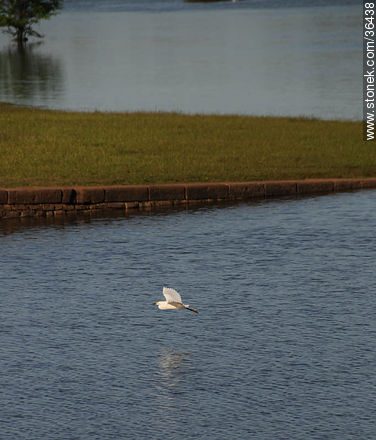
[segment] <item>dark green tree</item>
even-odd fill
[[[47,19],[56,14],[58,10],[62,8],[63,0],[0,0],[0,27],[7,27],[5,31],[13,36],[19,47],[23,47],[29,36],[42,37],[39,33],[34,30],[33,26],[42,19]]]

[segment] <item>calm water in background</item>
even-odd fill
[[[113,110],[117,111],[156,110],[213,113],[232,113],[280,115],[311,115],[326,119],[361,119],[361,79],[362,74],[361,41],[361,6],[357,0],[250,0],[205,4],[191,4],[178,0],[72,0],[66,2],[63,12],[49,21],[42,22],[39,30],[47,36],[41,45],[30,45],[22,54],[9,44],[8,36],[0,35],[0,100],[53,108],[88,110]]]
[[[0,223],[1,316],[0,325],[0,439],[214,439],[339,439],[375,439],[376,379],[374,371],[376,361],[375,248],[375,190],[321,197],[207,208],[150,215],[92,220],[67,220],[62,224],[37,223],[28,227],[14,222]],[[188,312],[161,312],[151,302],[160,299],[163,284],[180,290],[184,300],[200,311],[199,316]]]

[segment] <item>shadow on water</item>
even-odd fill
[[[82,224],[86,224],[97,221],[111,221],[121,219],[129,219],[139,217],[161,216],[178,214],[182,212],[196,213],[198,211],[214,209],[222,209],[238,205],[244,202],[214,202],[208,205],[199,203],[198,205],[193,203],[188,206],[158,207],[151,210],[134,210],[127,212],[120,210],[106,210],[95,212],[89,214],[77,212],[64,216],[38,217],[20,217],[5,219],[0,219],[0,236],[5,235],[22,232],[26,230],[34,228],[63,227]],[[257,204],[265,202],[264,199],[245,202],[250,204]]]
[[[41,100],[49,100],[54,99],[62,94],[64,83],[64,77],[62,64],[59,59],[51,55],[44,53],[42,54],[37,50],[41,43],[32,43],[21,49],[14,46],[10,46],[0,51],[0,96],[2,100],[16,100],[20,101]]]
[[[110,209],[91,213],[93,214],[74,213],[64,216],[40,217],[21,217],[5,219],[0,219],[0,236],[9,234],[22,232],[31,228],[63,227],[82,224],[86,224],[97,221],[111,221],[121,219],[129,219],[137,217],[164,216],[178,214],[184,212],[194,214],[198,212],[216,209],[225,209],[245,204],[250,205],[256,205],[277,202],[282,203],[297,200],[301,200],[326,196],[334,196],[338,193],[323,194],[271,197],[267,199],[259,199],[243,201],[214,202],[210,204],[202,204],[202,203],[169,207],[161,207],[150,210],[135,210],[127,212]],[[358,192],[356,190],[347,192]]]

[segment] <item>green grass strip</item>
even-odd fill
[[[0,103],[0,187],[27,186],[137,184],[269,180],[335,177],[339,178],[368,177],[376,176],[376,146],[372,143],[362,141],[362,123],[347,121],[325,121],[307,118],[198,115],[188,115],[176,113],[121,113],[52,111]]]

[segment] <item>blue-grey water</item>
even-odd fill
[[[1,222],[0,227],[0,390],[0,438],[5,440],[88,439],[112,439],[305,440],[315,439],[362,440],[376,438],[376,336],[375,269],[376,191],[371,191],[299,199],[280,200],[113,218]],[[163,285],[178,288],[184,300],[200,311],[198,315],[185,311],[161,311],[151,304],[160,299]]]
[[[81,110],[148,111],[176,111],[192,113],[233,113],[255,115],[304,115],[327,119],[362,119],[361,80],[362,75],[361,4],[356,0],[248,0],[203,4],[185,2],[181,0],[66,0],[63,12],[48,21],[43,21],[37,29],[46,36],[41,45],[31,44],[21,53],[9,43],[9,37],[0,33],[0,100],[43,107]]]

